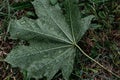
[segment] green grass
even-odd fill
[[[100,2],[97,0],[80,0],[79,5],[82,17],[86,16],[90,14],[91,14],[95,15],[96,19],[92,22],[94,24],[90,26],[93,27],[89,30],[88,31],[83,38],[79,43],[84,51],[93,58],[101,63],[109,69],[113,71],[115,73],[119,75],[120,73],[120,28],[120,4],[119,0],[113,0],[115,1],[107,0],[100,0]],[[6,29],[9,27],[9,23],[10,19],[18,18],[18,19],[22,17],[22,16],[26,16],[32,18],[36,18],[36,15],[34,14],[34,10],[30,2],[30,0],[24,2],[22,1],[18,3],[13,2],[15,1],[5,0],[0,0],[0,38],[1,36],[0,43],[0,50],[3,52],[0,56],[2,59],[6,57],[7,55],[3,53],[8,53],[16,43],[9,38],[9,30]],[[79,53],[76,57],[75,65],[76,67],[71,75],[71,80],[92,80],[96,79],[97,80],[101,79],[106,80],[118,80],[118,79],[109,73],[107,72],[95,63],[90,61],[89,59],[80,54]],[[2,72],[6,74],[3,78],[3,73],[0,73],[0,79],[3,80],[14,80],[15,77],[17,79],[15,80],[19,80],[23,79],[19,70],[18,68],[17,70],[9,66],[9,69],[3,67],[8,66],[10,65],[5,62],[0,61],[0,68],[2,69],[0,72]],[[54,78],[54,80],[62,79],[61,73],[58,73]],[[24,80],[28,80],[27,76],[26,78],[24,77]],[[62,3],[63,0],[60,0],[58,1]],[[18,75],[14,75],[14,71],[15,73]],[[7,71],[9,71],[9,72],[7,75]],[[27,73],[25,71],[24,75]],[[8,70],[12,70],[12,72],[10,71]],[[17,73],[16,72],[18,69],[18,72]],[[8,50],[8,51],[6,50],[7,48]]]

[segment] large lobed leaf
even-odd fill
[[[73,0],[65,0],[65,4],[70,4],[66,6],[67,15],[66,19],[69,21],[67,23],[64,16],[62,13],[61,9],[57,3],[55,6],[51,6],[49,0],[34,0],[36,1],[32,2],[36,12],[38,19],[36,20],[34,20],[24,17],[22,19],[18,20],[11,20],[11,22],[9,31],[11,35],[12,38],[17,39],[27,40],[30,44],[29,46],[21,45],[16,46],[10,53],[5,60],[14,66],[15,67],[20,67],[22,71],[25,70],[28,72],[28,76],[36,78],[36,79],[44,77],[47,77],[47,80],[51,80],[56,73],[60,70],[62,71],[63,76],[65,80],[69,80],[69,77],[71,73],[73,68],[74,60],[76,52],[76,48],[74,44],[78,43],[77,42],[83,35],[89,27],[89,25],[93,16],[90,16],[80,19],[80,14],[78,8],[74,3]]]

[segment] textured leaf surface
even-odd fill
[[[66,8],[68,12],[67,13],[67,17],[68,23],[67,23],[63,14],[62,13],[61,9],[58,5],[52,6],[50,4],[49,0],[35,0],[33,3],[35,9],[38,16],[38,20],[34,20],[24,17],[22,19],[18,20],[12,20],[11,23],[9,31],[11,35],[12,38],[16,39],[27,40],[30,44],[29,46],[21,45],[17,45],[10,53],[6,59],[6,61],[10,63],[15,67],[19,67],[22,69],[20,70],[25,70],[28,72],[28,76],[36,78],[36,79],[44,77],[47,77],[47,80],[51,80],[56,73],[60,70],[62,71],[63,76],[65,80],[69,80],[69,77],[72,71],[74,62],[74,58],[76,53],[76,48],[74,44],[76,44],[78,40],[79,39],[80,39],[89,27],[90,22],[93,17],[94,16],[89,16],[82,19],[80,19],[80,15],[78,15],[79,13],[78,8],[74,3],[72,0],[66,0],[66,3],[69,4]]]
[[[51,4],[54,5],[57,3],[57,0],[50,0]]]
[[[74,42],[78,42],[86,31],[87,29],[88,31],[89,25],[91,23],[91,19],[93,18],[93,15],[88,16],[84,18],[81,18],[79,10],[79,7],[76,5],[74,4],[77,3],[78,0],[65,0],[65,8],[67,12],[67,14],[66,15],[68,24],[72,27],[71,28],[72,33],[71,31],[74,41]]]

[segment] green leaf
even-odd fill
[[[32,8],[32,3],[31,5],[30,1],[25,1],[27,2],[23,2],[15,3],[10,6],[12,8],[10,9],[17,10],[22,10],[26,8]]]
[[[51,4],[54,5],[57,3],[57,0],[50,0]]]
[[[90,2],[93,2],[97,4],[98,3],[103,3],[109,0],[90,0]]]
[[[22,45],[18,45],[12,49],[12,50],[8,56],[7,55],[6,61],[11,64],[15,67],[20,67],[22,71],[27,71],[29,77],[33,77],[37,79],[40,78],[47,77],[47,80],[51,80],[56,73],[60,70],[62,71],[63,76],[65,80],[69,80],[69,77],[73,69],[74,60],[76,53],[76,48],[77,50],[76,44],[78,41],[83,35],[89,27],[90,22],[93,17],[94,16],[90,16],[80,19],[79,11],[78,8],[75,3],[71,1],[73,0],[66,0],[66,3],[69,4],[67,8],[68,8],[67,16],[68,24],[66,21],[65,17],[62,13],[61,9],[57,3],[55,6],[51,6],[49,0],[34,0],[36,1],[32,2],[36,12],[38,19],[36,20],[34,20],[24,17],[22,19],[18,20],[11,20],[9,31],[11,35],[11,38],[16,39],[26,40],[31,44],[28,46]],[[77,8],[72,8],[75,6]]]
[[[74,42],[78,42],[84,34],[86,31],[87,29],[88,31],[89,25],[91,23],[91,19],[93,18],[93,15],[88,16],[84,18],[81,18],[78,5],[77,4],[78,0],[65,0],[65,8],[67,12],[67,16],[66,14],[68,24],[71,26],[72,35],[74,40]]]

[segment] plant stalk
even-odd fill
[[[94,62],[107,71],[118,78],[120,78],[120,76],[114,73],[110,70],[105,67],[97,61],[84,52],[76,43],[75,45],[82,53],[83,54],[87,57]]]

